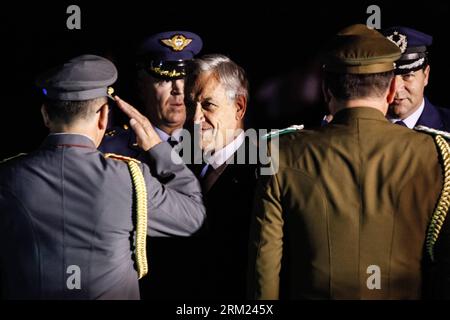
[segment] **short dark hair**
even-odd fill
[[[87,119],[96,112],[91,108],[91,106],[101,101],[106,101],[106,97],[102,97],[93,99],[80,101],[69,101],[46,99],[44,103],[49,119],[54,122],[62,122],[66,124],[69,124],[78,119]]]
[[[373,97],[380,97],[384,95],[390,86],[390,83],[394,76],[394,71],[388,71],[388,72],[369,74],[351,74],[327,72],[324,73],[324,83],[336,99],[341,100],[346,100]]]

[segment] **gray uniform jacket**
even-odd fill
[[[125,162],[104,157],[95,147],[91,140],[81,135],[58,134],[48,136],[41,147],[33,153],[0,164],[0,271],[3,297],[15,299],[139,299],[138,277],[134,265],[134,232],[133,187],[128,167]],[[200,228],[205,216],[200,186],[194,175],[183,165],[174,164],[170,159],[171,146],[166,143],[160,143],[147,152],[153,162],[155,174],[164,177],[166,182],[162,184],[152,176],[147,165],[140,164],[146,182],[148,201],[148,235],[153,236],[188,236]],[[73,277],[78,270],[80,288],[73,288]],[[149,276],[151,276],[151,261],[149,261]]]

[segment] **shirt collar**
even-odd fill
[[[236,138],[223,148],[217,151],[207,159],[208,164],[212,165],[213,168],[216,169],[226,162],[239,148],[243,143],[245,139],[245,135],[243,130]]]
[[[389,122],[390,120],[393,124],[394,123],[397,121],[402,120],[408,128],[412,129],[414,128],[424,109],[425,104],[425,100],[423,99],[421,104],[418,109],[411,114],[411,115],[404,119],[396,118],[389,118]]]
[[[170,139],[168,138],[172,138],[179,142],[180,142],[180,138],[182,133],[182,128],[181,128],[174,130],[173,134],[171,135],[168,134],[164,131],[155,126],[154,127],[154,128],[156,132],[159,136],[162,141],[166,141]]]

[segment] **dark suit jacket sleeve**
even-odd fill
[[[200,228],[205,218],[205,210],[202,199],[201,187],[198,181],[191,171],[184,165],[177,154],[172,154],[172,149],[168,143],[160,143],[148,151],[148,154],[156,171],[155,174],[166,182],[162,183],[152,176],[147,165],[143,165],[143,170],[147,185],[148,203],[148,235],[153,236],[187,236],[191,235]]]
[[[270,176],[263,176],[259,179],[255,195],[255,199],[253,213],[253,219],[250,236],[249,269],[249,299],[279,299],[279,275],[281,267],[283,228],[283,223],[281,197],[279,183],[276,175]]]

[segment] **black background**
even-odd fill
[[[449,71],[446,45],[449,37],[450,4],[444,2],[432,1],[415,2],[361,1],[357,2],[339,1],[330,3],[326,1],[272,1],[268,2],[222,1],[197,2],[191,1],[127,1],[57,1],[33,3],[17,1],[2,5],[0,12],[0,34],[1,46],[2,84],[0,110],[0,157],[8,157],[20,152],[29,152],[38,146],[47,133],[42,123],[39,110],[41,101],[40,93],[34,86],[34,79],[41,72],[74,56],[85,53],[100,54],[112,59],[118,65],[119,81],[115,86],[116,92],[123,98],[136,103],[133,89],[135,48],[142,38],[155,32],[171,30],[188,30],[198,33],[204,40],[203,53],[220,53],[228,55],[246,70],[250,79],[251,91],[248,119],[250,126],[277,128],[285,125],[318,122],[325,111],[324,107],[315,105],[312,112],[291,112],[277,118],[272,117],[265,112],[265,100],[258,95],[265,84],[279,80],[288,84],[289,90],[282,91],[283,103],[293,110],[301,110],[298,100],[286,98],[301,86],[301,82],[295,83],[310,69],[324,44],[335,33],[340,29],[354,23],[365,23],[370,14],[366,13],[367,7],[374,3],[381,8],[381,26],[405,25],[433,35],[434,43],[431,49],[431,78],[427,93],[433,103],[442,106],[450,106],[447,81]],[[66,10],[72,3],[81,7],[81,30],[68,30],[66,26],[67,15]]]

